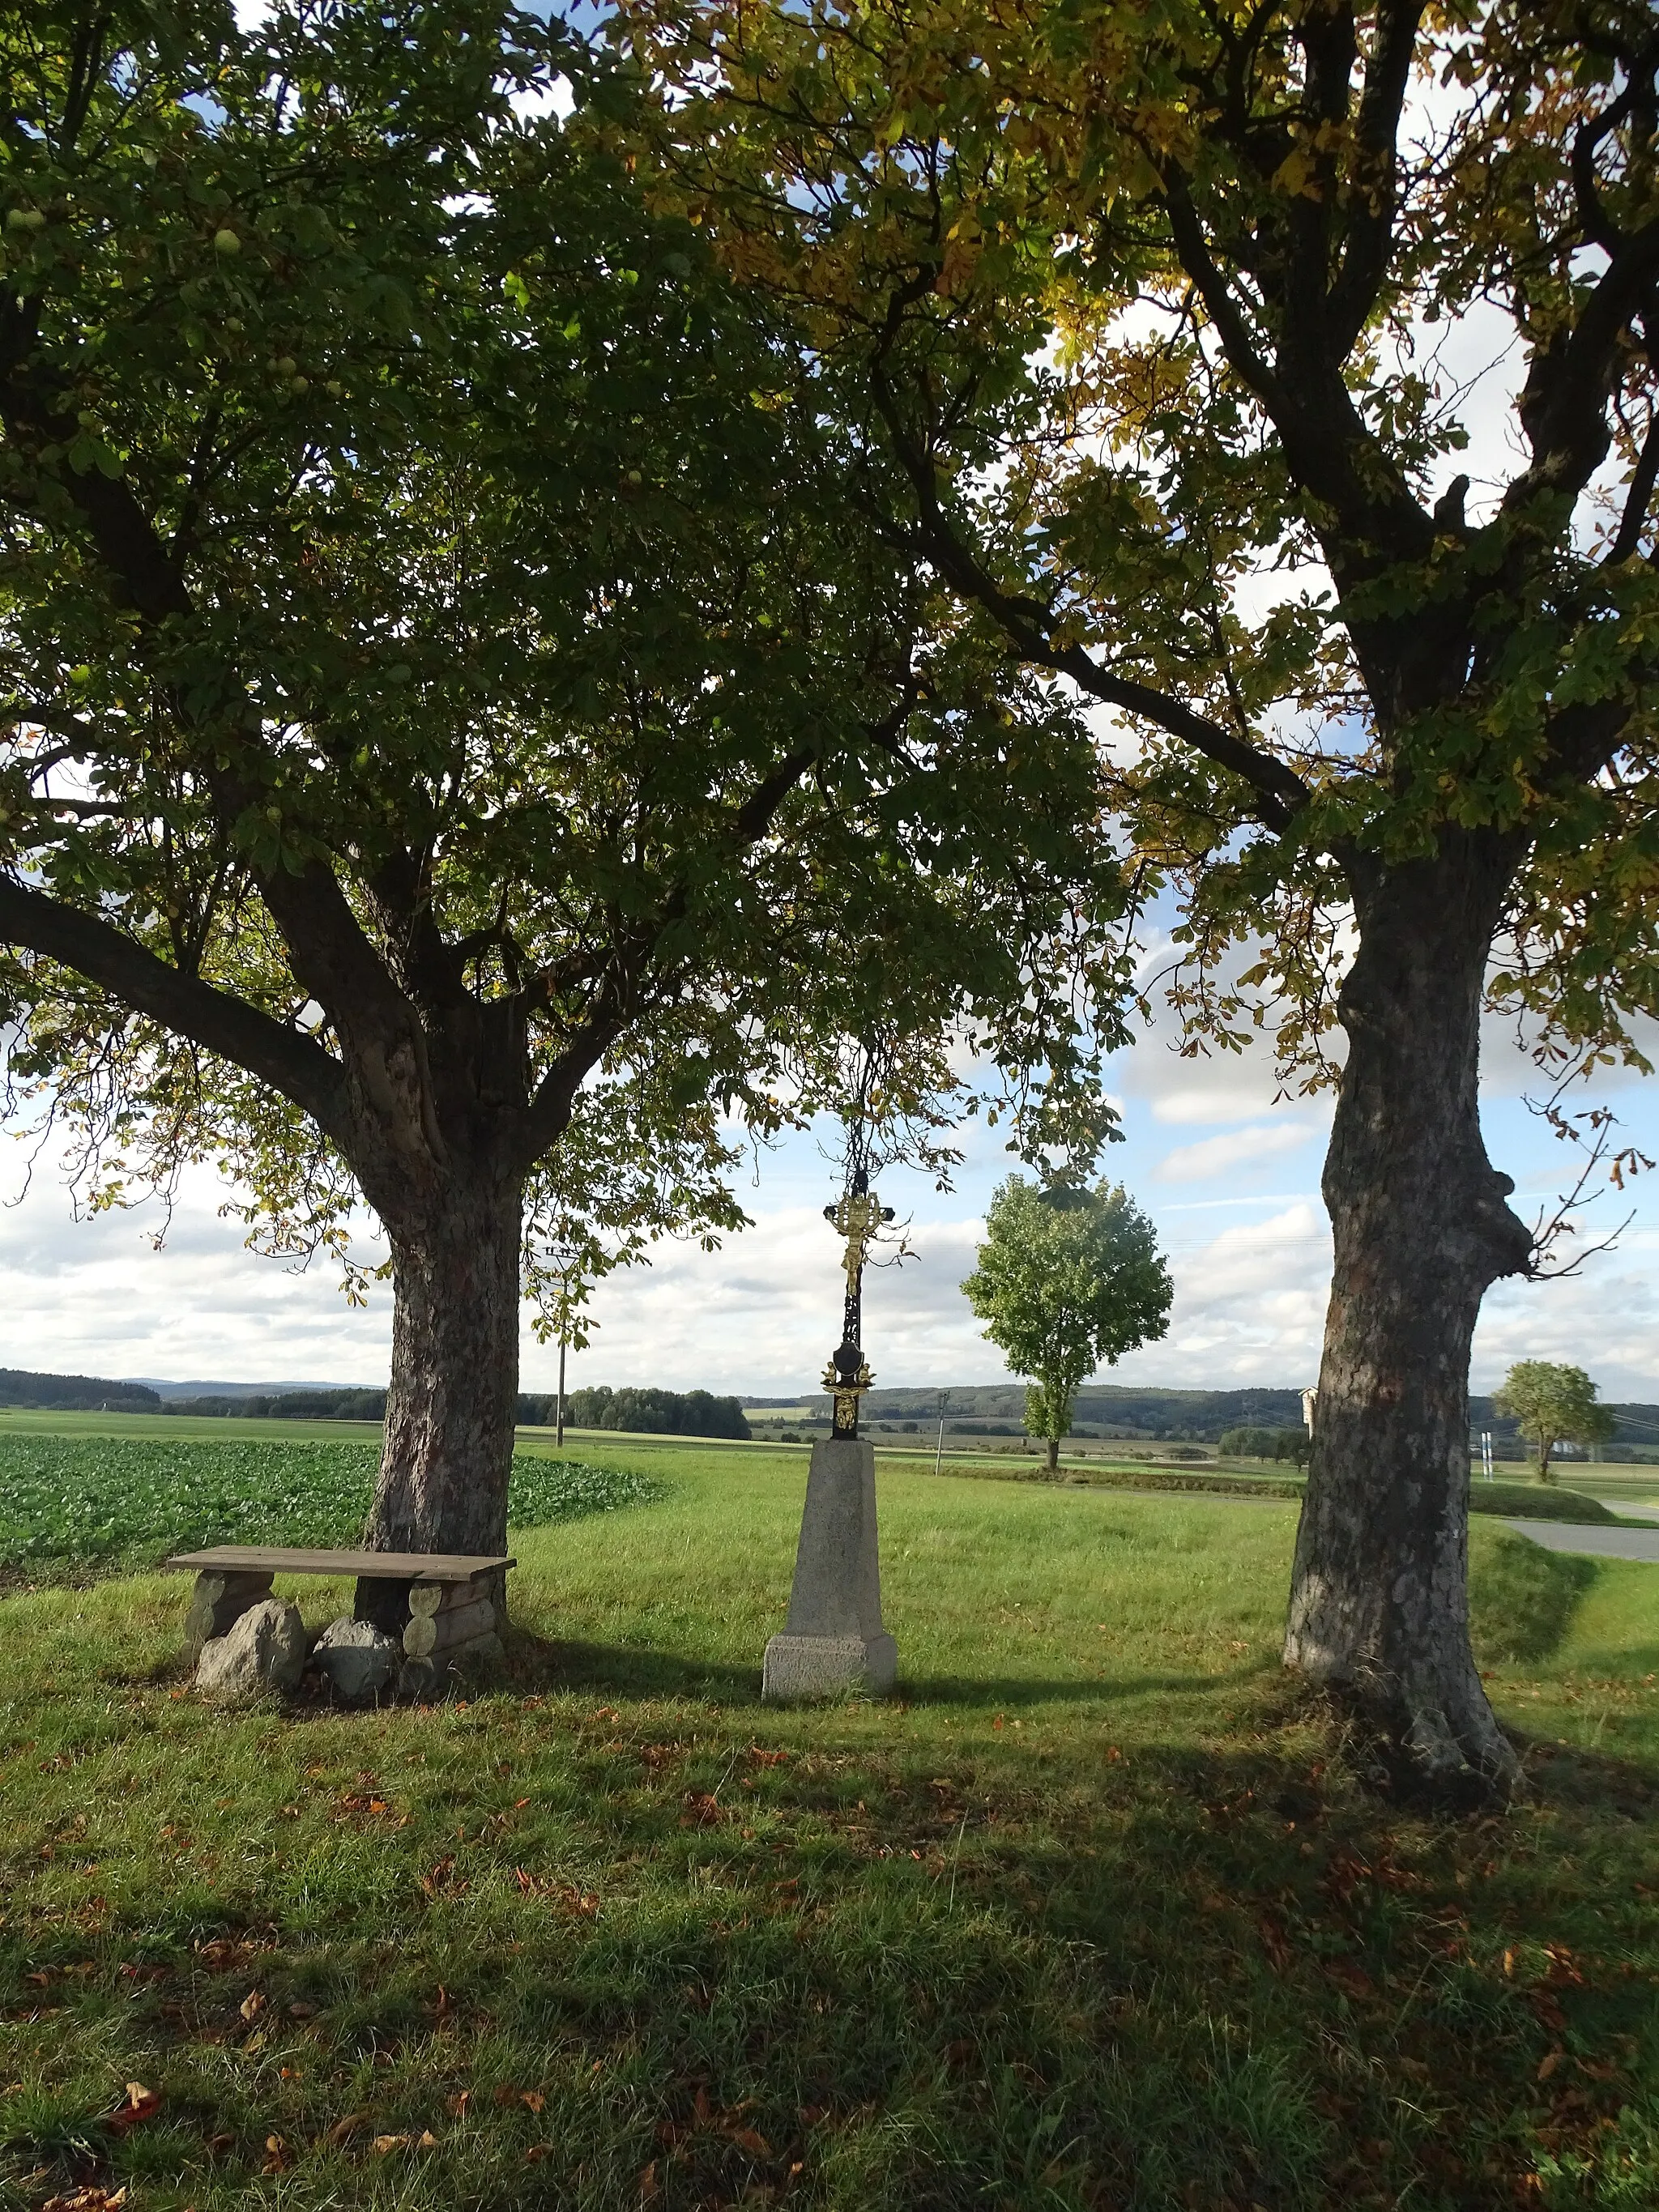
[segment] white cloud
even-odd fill
[[[76,1221],[67,1193],[51,1174],[38,1174],[21,1203],[0,1211],[0,1309],[6,1317],[0,1363],[47,1371],[233,1379],[286,1376],[357,1382],[383,1380],[389,1359],[390,1300],[381,1297],[365,1310],[348,1307],[326,1263],[301,1273],[245,1250],[240,1224],[219,1219],[220,1188],[205,1174],[187,1179],[163,1249],[155,1250],[149,1239],[162,1220],[153,1206]]]
[[[1175,1150],[1164,1157],[1154,1170],[1160,1181],[1187,1182],[1206,1180],[1249,1164],[1269,1161],[1301,1148],[1316,1131],[1316,1125],[1294,1118],[1271,1124],[1253,1125]]]

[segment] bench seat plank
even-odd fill
[[[299,1574],[450,1583],[467,1582],[485,1572],[514,1567],[517,1560],[509,1556],[434,1555],[398,1553],[228,1546],[169,1557],[167,1567],[183,1571]]]

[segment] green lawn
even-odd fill
[[[1030,2207],[1091,2212],[1296,2212],[1296,2208],[1650,2207],[1659,2200],[1658,1568],[1555,1559],[1489,1525],[1474,1530],[1478,1604],[1494,1696],[1526,1740],[1531,1799],[1504,1820],[1428,1820],[1364,1792],[1326,1716],[1287,1685],[1275,1658],[1296,1506],[935,1479],[888,1468],[881,1477],[887,1617],[901,1647],[899,1698],[782,1712],[758,1704],[760,1650],[782,1620],[805,1472],[802,1455],[683,1447],[671,1457],[582,1440],[580,1456],[666,1480],[658,1501],[520,1534],[509,1687],[428,1711],[220,1715],[195,1701],[173,1664],[187,1586],[153,1576],[0,1601],[0,2172],[19,2207],[95,2184],[83,2212],[127,2186],[129,2208],[708,2208],[749,2203],[901,2212]],[[343,1593],[295,1583],[308,1618],[327,1617]]]

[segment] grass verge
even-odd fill
[[[1359,1792],[1329,1717],[1287,1686],[1276,1658],[1295,1510],[882,1474],[886,1604],[902,1653],[898,1698],[781,1712],[757,1702],[760,1649],[781,1620],[803,1490],[800,1461],[684,1450],[662,1503],[523,1534],[508,1685],[466,1705],[377,1714],[226,1715],[202,1707],[169,1671],[184,1593],[152,1576],[0,1604],[0,2164],[13,2205],[125,2186],[132,2212],[556,2207],[581,2212],[791,2204],[837,2212],[1294,2212],[1649,2205],[1659,2200],[1659,1930],[1650,1838],[1659,1802],[1659,1568],[1574,1560],[1570,1602],[1537,1549],[1488,1526],[1473,1531],[1478,1613],[1494,1698],[1522,1738],[1532,1796],[1507,1819],[1434,1822]],[[1516,1608],[1547,1613],[1524,1658],[1496,1650]]]
[[[1300,1500],[1306,1492],[1306,1478],[1291,1474],[1257,1476],[1236,1473],[1212,1474],[1150,1468],[1099,1468],[1063,1465],[1057,1475],[1042,1468],[975,1466],[960,1462],[945,1466],[940,1472],[958,1478],[1172,1494],[1195,1493]],[[1598,1525],[1651,1527],[1651,1522],[1624,1519],[1597,1499],[1560,1486],[1480,1480],[1471,1484],[1470,1510],[1475,1514]]]

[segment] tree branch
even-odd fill
[[[1606,412],[1613,367],[1626,328],[1659,278],[1659,216],[1655,216],[1622,242],[1594,288],[1570,336],[1535,355],[1516,410],[1533,452],[1533,463],[1506,489],[1502,507],[1512,514],[1541,489],[1577,495],[1600,465],[1611,442]]]
[[[131,937],[100,917],[0,876],[0,941],[55,961],[108,992],[123,1004],[259,1078],[313,1118],[325,1134],[343,1146],[348,1136],[346,1079],[339,1064],[322,1048],[259,1010],[163,962]]]
[[[933,468],[905,429],[884,370],[878,363],[872,373],[878,408],[916,495],[921,515],[920,548],[957,591],[990,613],[1025,659],[1068,677],[1092,698],[1146,720],[1186,743],[1244,781],[1256,796],[1258,817],[1267,828],[1281,833],[1310,798],[1307,788],[1289,767],[1185,704],[1139,681],[1115,676],[1079,646],[1056,646],[1052,641],[1053,615],[1041,601],[1003,590],[953,528],[939,502]]]
[[[1604,565],[1615,566],[1632,558],[1639,551],[1643,531],[1659,474],[1659,413],[1656,413],[1649,424],[1625,501],[1618,532],[1605,557]]]
[[[617,951],[602,981],[596,1002],[554,1066],[541,1079],[524,1117],[518,1154],[526,1172],[540,1158],[566,1126],[576,1090],[625,1028],[634,1009],[634,993],[664,932],[684,915],[687,902],[684,884],[677,884],[667,895],[654,918],[634,933],[630,943]],[[812,748],[799,747],[783,757],[732,815],[734,850],[743,854],[767,833],[784,801],[817,756]]]
[[[1354,144],[1365,166],[1376,167],[1374,180],[1359,169],[1352,179],[1356,197],[1340,268],[1329,295],[1328,327],[1331,343],[1345,357],[1364,329],[1387,269],[1397,204],[1395,168],[1399,124],[1409,84],[1418,33],[1425,11],[1421,0],[1396,0],[1379,9],[1373,47],[1355,120]]]

